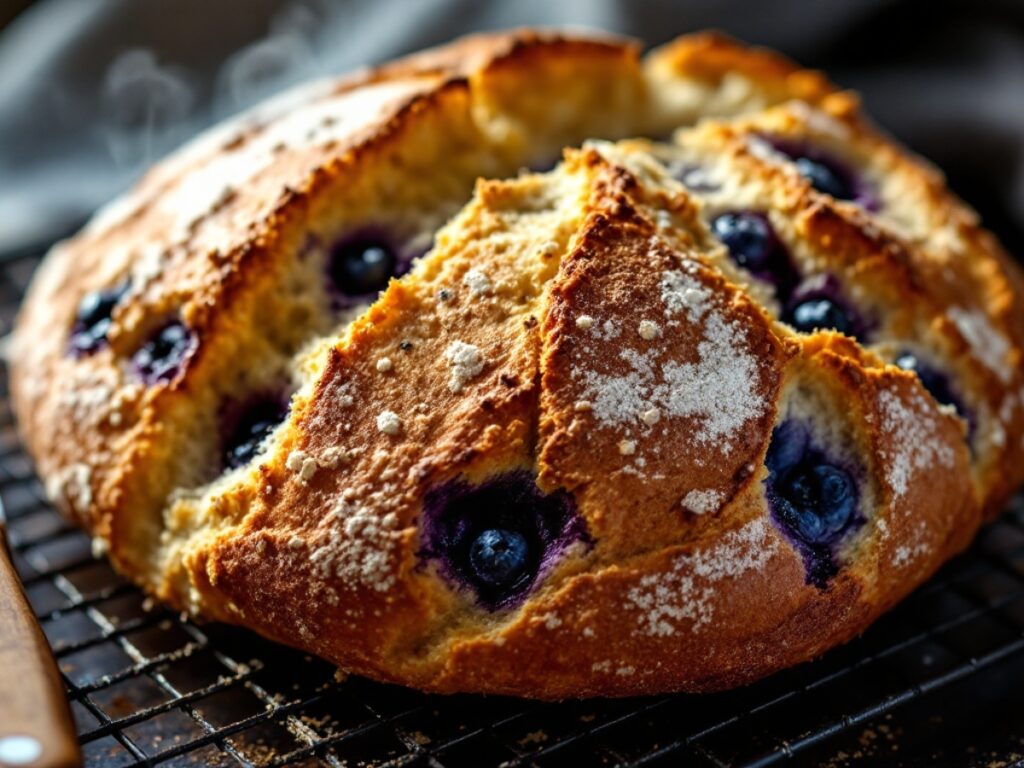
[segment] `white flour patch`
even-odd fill
[[[691,267],[687,272],[677,271],[669,271],[665,272],[660,283],[662,301],[665,305],[665,317],[670,318],[681,313],[685,313],[693,324],[699,322],[709,307],[709,303],[713,296],[712,291],[692,275],[695,269]]]
[[[714,308],[712,293],[689,274],[672,270],[664,274],[661,284],[666,316],[671,318],[683,313],[691,325],[704,324],[703,335],[696,348],[698,361],[690,363],[668,362],[661,365],[655,362],[656,349],[643,352],[629,348],[620,351],[619,356],[629,365],[630,371],[624,374],[607,374],[592,370],[575,369],[572,374],[584,384],[583,399],[591,403],[594,416],[603,427],[614,427],[632,422],[655,410],[659,417],[697,417],[702,423],[692,436],[699,444],[720,443],[727,447],[747,423],[763,414],[766,404],[755,388],[758,378],[758,361],[746,348],[746,331],[737,323],[728,320]]]
[[[892,390],[883,390],[878,394],[882,413],[882,429],[891,438],[893,447],[885,450],[884,454],[889,463],[887,478],[897,498],[905,495],[915,474],[937,465],[952,467],[954,463],[953,449],[939,438],[939,423],[922,395],[913,393],[907,402]]]
[[[958,307],[951,307],[947,313],[961,334],[984,365],[994,373],[1005,383],[1009,383],[1012,374],[1006,360],[1011,347],[1009,340],[989,322],[988,318],[981,312],[968,310]]]
[[[641,632],[653,636],[670,636],[687,624],[694,633],[712,621],[714,611],[715,584],[728,580],[734,580],[746,573],[763,569],[778,550],[778,541],[771,536],[770,526],[764,518],[757,518],[726,534],[705,549],[676,557],[671,570],[642,577],[638,586],[628,591],[626,609],[638,613],[637,623]]]
[[[918,521],[907,544],[896,547],[893,558],[893,565],[900,569],[911,565],[931,552],[931,548],[928,542],[930,532],[927,525],[922,521]]]
[[[311,553],[310,558],[323,579],[334,578],[342,582],[341,586],[361,586],[380,592],[387,592],[396,583],[396,569],[393,560],[401,535],[395,513],[381,514],[355,506],[345,500],[340,500],[324,519],[330,526],[325,543]]]

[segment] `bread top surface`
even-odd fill
[[[479,690],[545,697],[710,689],[740,683],[812,656],[854,635],[961,548],[1021,481],[1024,422],[1020,273],[972,213],[946,190],[938,173],[896,147],[858,116],[856,98],[773,54],[746,49],[715,35],[684,38],[641,59],[631,42],[524,31],[479,37],[287,95],[205,135],[152,170],[138,187],[49,255],[32,286],[12,341],[12,391],[23,434],[52,495],[89,529],[120,568],[162,599],[208,617],[241,623],[363,673],[435,690]],[[838,541],[808,549],[769,510],[770,467],[784,438],[813,445],[856,480],[856,511]],[[796,290],[737,265],[712,230],[718,217],[739,210],[764,214],[800,286],[836,297],[859,317],[861,341],[833,332],[796,333],[784,319]],[[514,498],[539,550],[528,588],[511,596],[467,584],[453,509],[469,518]],[[329,280],[339,247],[372,234],[412,267],[377,298],[340,296]],[[286,402],[288,413],[251,462],[225,469],[222,441],[241,411],[267,399]],[[871,198],[846,203],[816,191],[785,153],[806,145],[818,149],[861,181]],[[104,343],[82,355],[69,347],[84,296],[121,287]],[[926,392],[919,376],[890,364],[908,350],[952,381],[961,416]],[[170,326],[180,360],[157,377],[139,352]],[[637,136],[656,136],[569,150],[554,171],[475,183],[553,161],[565,146]]]

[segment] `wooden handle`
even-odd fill
[[[49,646],[36,621],[11,562],[4,542],[3,527],[0,525],[0,768],[73,768],[81,765],[80,753],[63,687]]]

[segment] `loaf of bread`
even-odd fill
[[[932,167],[886,138],[860,115],[857,97],[777,56],[709,34],[682,38],[641,58],[634,43],[612,38],[520,31],[468,39],[352,76],[302,87],[212,130],[158,165],[41,264],[9,346],[13,399],[21,430],[51,497],[94,536],[95,549],[155,597],[201,618],[235,623],[330,660],[346,671],[433,691],[489,692],[543,698],[713,690],[742,684],[812,657],[857,635],[963,547],[1024,479],[1024,283],[1019,269]]]

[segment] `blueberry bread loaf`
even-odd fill
[[[13,397],[22,432],[52,498],[93,535],[96,549],[154,596],[200,617],[240,624],[364,675],[430,690],[492,692],[543,698],[711,690],[741,684],[816,655],[855,636],[965,546],[1024,477],[1024,301],[1020,271],[934,169],[897,146],[861,117],[856,97],[776,56],[711,35],[683,38],[642,58],[631,42],[521,31],[463,40],[389,65],[291,92],[206,134],[161,164],[44,261],[27,297],[10,347]]]

